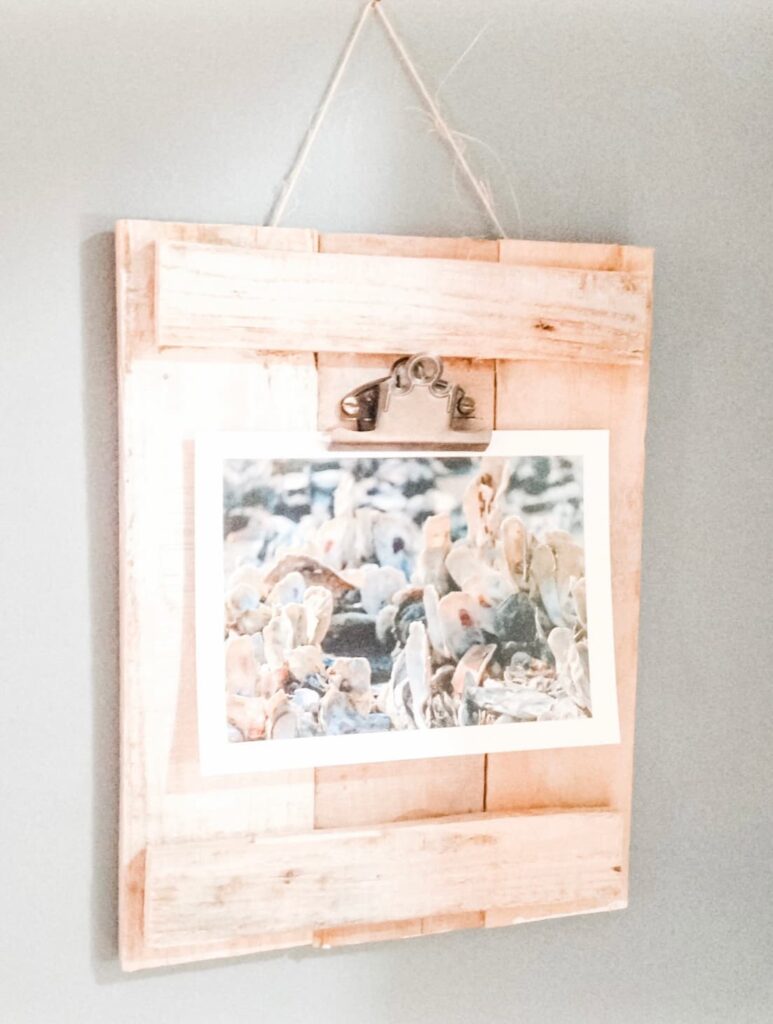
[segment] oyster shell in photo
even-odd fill
[[[225,716],[229,740],[241,742],[402,730],[420,730],[591,717],[583,535],[582,462],[579,458],[539,457],[394,456],[375,458],[358,457],[310,460],[227,460],[224,475],[224,600]]]

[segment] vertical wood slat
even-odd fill
[[[501,811],[543,807],[603,806],[621,809],[625,826],[625,853],[621,871],[623,890],[627,893],[636,679],[645,442],[649,364],[649,344],[641,366],[590,365],[529,360],[497,363],[497,428],[502,429],[608,429],[610,433],[610,474],[611,544],[616,663],[621,744],[612,746],[488,755],[486,810]],[[652,251],[614,246],[569,246],[558,243],[505,242],[500,245],[500,259],[513,261],[532,260],[537,264],[560,262],[597,269],[633,268],[652,279]],[[495,926],[523,919],[520,908],[502,908],[486,913],[486,926]],[[554,907],[534,908],[529,918],[605,908],[582,900],[576,909]]]
[[[223,359],[209,365],[187,359],[184,351],[159,361],[155,345],[154,247],[160,238],[253,247],[262,245],[316,251],[315,232],[239,227],[123,222],[116,227],[120,411],[121,721],[121,787],[119,940],[122,962],[126,968],[198,958],[202,949],[188,946],[161,954],[148,948],[143,931],[145,848],[149,842],[174,839],[186,840],[259,829],[305,830],[313,826],[313,771],[280,774],[260,779],[219,779],[201,783],[196,762],[195,679],[193,661],[191,443],[197,429],[265,428],[283,420],[305,374],[310,392],[300,407],[307,412],[309,430],[314,425],[315,371],[313,356],[241,358],[242,366]],[[312,942],[312,933],[255,937],[250,948],[271,948]],[[263,392],[263,403],[254,401]]]
[[[334,768],[321,768],[316,771],[315,827],[331,828],[355,824],[383,824],[421,817],[438,817],[483,811],[484,804],[485,757],[474,756],[392,764],[379,764]],[[414,237],[321,234],[319,240],[319,251],[356,254],[492,261],[498,258],[498,244],[487,240],[418,238]],[[384,925],[374,920],[372,929],[366,924],[323,929],[315,933],[315,944],[327,947],[442,931],[454,926],[453,919],[442,916],[435,918],[414,918]],[[464,915],[462,927],[477,927],[483,924],[483,914]]]

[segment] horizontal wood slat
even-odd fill
[[[458,237],[435,238],[420,236],[378,235],[366,235],[354,233],[323,233],[318,236],[318,251],[324,253],[348,253],[360,255],[379,255],[394,258],[408,257],[465,260],[484,260],[492,262],[499,261],[499,240]]]
[[[159,348],[191,347],[236,348],[270,351],[356,351],[360,353],[406,353],[423,350],[446,356],[571,359],[610,363],[641,363],[650,330],[650,280],[649,273],[512,265],[484,261],[275,251],[180,242],[160,242],[157,247],[156,286],[156,338]]]
[[[225,941],[262,931],[287,931],[300,928],[332,928],[363,923],[483,911],[500,906],[525,907],[590,898],[619,906],[623,898],[620,869],[623,852],[623,817],[616,812],[594,809],[532,814],[474,815],[360,829],[329,829],[294,835],[239,837],[153,846],[148,849],[145,897],[145,938],[152,947],[221,939]]]
[[[639,271],[651,273],[653,261],[653,250],[642,247],[625,246],[617,244],[583,244],[564,242],[503,239],[499,243],[499,259],[501,263],[516,264],[524,263],[531,266],[554,267],[608,271]]]

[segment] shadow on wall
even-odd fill
[[[118,596],[117,410],[114,234],[105,232],[89,235],[97,219],[87,218],[82,226],[86,240],[82,243],[80,257],[82,345],[82,380],[84,441],[87,470],[88,559],[91,632],[92,742],[93,783],[92,790],[92,813],[91,956],[97,981],[117,980],[121,975],[117,963],[117,865],[119,750]]]

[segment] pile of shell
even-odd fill
[[[560,719],[590,715],[583,548],[566,529],[549,529],[536,536],[511,509],[519,461],[484,457],[471,477],[471,460],[385,459],[359,475],[336,463],[315,471],[321,482],[314,491],[308,475],[286,484],[295,471],[283,463],[282,510],[267,508],[267,491],[252,499],[261,507],[231,511],[226,550],[242,561],[229,575],[225,599],[227,712],[230,738],[236,741]]]

